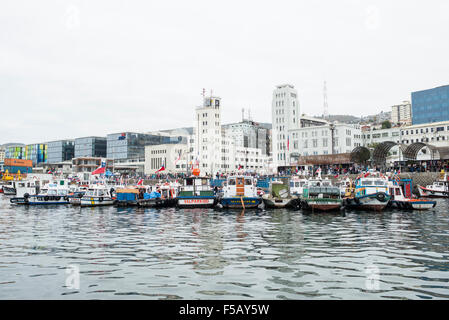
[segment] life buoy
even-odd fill
[[[24,199],[30,198],[28,197],[31,196],[27,193],[24,194]]]
[[[64,200],[67,201],[68,200],[68,196],[64,196]]]
[[[45,196],[44,199],[44,201],[49,201],[49,196]]]
[[[56,196],[55,195],[54,200],[59,201],[61,197],[60,196]]]
[[[99,197],[99,202],[103,202],[103,197]]]
[[[379,192],[376,196],[377,200],[381,202],[385,202],[386,200],[386,194],[383,192]]]

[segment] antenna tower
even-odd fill
[[[326,81],[324,81],[323,96],[324,100],[323,109],[323,119],[329,118],[328,104],[327,93],[327,86]]]

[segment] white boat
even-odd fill
[[[69,203],[68,198],[68,185],[66,180],[57,180],[42,187],[41,193],[35,194],[24,193],[22,197],[15,197],[9,200],[13,204],[36,205],[52,205],[67,204]]]
[[[90,186],[80,201],[80,206],[83,207],[104,206],[113,205],[115,201],[111,193],[111,187],[101,184],[96,184]]]
[[[301,196],[303,192],[303,188],[306,183],[307,185],[308,179],[304,178],[302,178],[298,177],[300,176],[293,176],[290,181],[290,192],[292,195]]]
[[[222,198],[220,200],[221,205],[225,208],[257,208],[261,204],[262,200],[257,194],[257,189],[255,181],[252,176],[247,176],[240,175],[236,176],[232,176],[228,177],[226,185],[223,189],[224,193]]]
[[[69,193],[68,198],[69,196],[69,202],[71,205],[78,206],[81,204],[81,199],[87,191],[88,190],[88,186],[81,186],[73,185],[69,187]]]
[[[433,183],[432,185],[428,185],[425,187],[418,185],[418,190],[421,197],[449,197],[449,181],[446,174],[445,174],[443,179],[438,180]]]
[[[11,181],[6,181],[4,185],[2,187],[4,196],[5,195],[16,195],[16,187],[15,189],[16,183],[17,181],[9,180]]]

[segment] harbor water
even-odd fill
[[[28,207],[11,205],[7,196],[0,195],[0,299],[281,299],[449,299],[449,199],[439,199],[436,207],[426,212],[387,210],[381,213],[358,211],[343,211],[335,213],[311,213],[289,210],[272,210],[222,211],[210,209],[96,208],[85,208],[66,206]]]

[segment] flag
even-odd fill
[[[100,167],[99,167],[91,173],[92,175],[103,174],[105,173],[106,169],[106,162],[102,160]]]
[[[289,136],[288,134],[287,147],[288,152],[289,150]]]
[[[143,179],[140,179],[137,183],[137,185],[142,185],[143,181]]]
[[[181,158],[182,150],[180,150],[177,157],[174,162],[175,166],[176,164]]]
[[[165,171],[165,163],[163,163],[160,169],[155,172],[157,173],[163,171]]]
[[[368,171],[364,176],[365,178],[369,176],[370,174]]]
[[[125,140],[126,139],[126,135],[127,134],[123,133],[118,137],[118,140]]]
[[[333,177],[336,178],[340,177],[339,176],[339,174],[337,174]]]
[[[243,166],[241,165],[239,165],[238,170],[244,169],[243,168]]]

